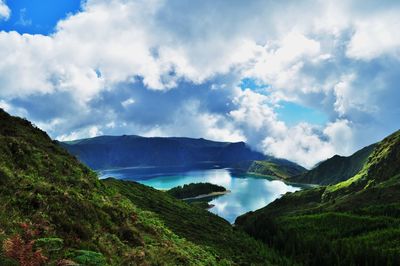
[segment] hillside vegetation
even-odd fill
[[[359,172],[351,178],[337,184],[315,188],[287,194],[264,208],[237,218],[236,224],[251,235],[265,242],[270,246],[279,250],[299,263],[306,265],[400,265],[400,131],[397,131],[377,144]]]
[[[206,195],[215,192],[225,192],[226,190],[224,187],[217,185],[209,183],[189,183],[191,184],[186,184],[182,186],[175,187],[173,188],[168,190],[167,193],[176,198],[180,199],[191,198],[196,197],[202,195]]]
[[[138,184],[112,180],[99,181],[95,173],[81,163],[48,137],[46,133],[33,126],[26,120],[10,116],[0,108],[0,265],[72,265],[76,263],[82,265],[236,265],[253,263],[258,264],[280,264],[289,262],[284,258],[279,256],[259,242],[234,229],[224,220],[199,208],[193,207],[166,194]]]
[[[375,148],[376,144],[372,144],[372,145],[365,147],[348,157],[336,155],[322,162],[312,169],[299,175],[296,175],[289,178],[289,181],[294,182],[311,184],[328,185],[335,184],[346,180],[350,178],[359,172],[362,168],[366,162],[369,156]]]
[[[253,239],[240,230],[235,229],[225,220],[211,213],[200,208],[194,207],[183,201],[175,199],[172,197],[155,189],[133,182],[129,182],[113,179],[103,180],[107,185],[117,189],[119,193],[135,203],[140,208],[148,210],[156,214],[161,221],[177,235],[191,242],[207,248],[219,258],[228,258],[238,264],[243,265],[266,265],[270,264],[283,265],[292,265],[291,261],[269,249]]]
[[[250,166],[247,171],[249,174],[253,174],[270,176],[285,180],[287,180],[294,176],[307,172],[305,168],[289,161],[276,159],[269,161],[254,161]]]

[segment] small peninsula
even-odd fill
[[[212,196],[216,196],[225,194],[231,192],[225,188],[221,186],[209,183],[189,183],[191,184],[186,184],[182,186],[178,186],[171,189],[166,192],[177,199],[189,200],[187,199],[198,199]]]

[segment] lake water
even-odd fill
[[[109,177],[132,180],[159,189],[164,190],[190,183],[208,182],[214,184],[221,185],[232,192],[215,198],[209,203],[215,206],[208,210],[214,213],[233,223],[236,217],[249,211],[254,211],[267,205],[287,192],[294,192],[301,188],[295,186],[286,184],[282,181],[262,178],[248,175],[239,175],[228,169],[207,169],[192,171],[185,171],[177,173],[172,173],[168,171],[165,173],[161,173],[155,169],[151,169],[151,174],[147,173],[143,169],[131,168],[130,169],[110,170],[103,171],[99,174],[102,178]]]

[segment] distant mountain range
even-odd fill
[[[127,167],[166,166],[177,166],[188,167],[203,164],[218,165],[226,167],[233,167],[247,171],[254,161],[265,161],[273,163],[274,167],[289,167],[295,169],[293,173],[298,174],[302,173],[305,169],[298,165],[289,161],[268,156],[253,150],[243,142],[219,142],[207,140],[202,138],[198,139],[173,137],[143,137],[132,135],[126,135],[122,136],[103,136],[59,143],[71,153],[76,156],[83,162],[94,169],[101,169]],[[280,177],[278,171],[263,171],[269,175],[273,175]]]

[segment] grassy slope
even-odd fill
[[[307,170],[300,166],[293,163],[283,163],[283,161],[279,163],[272,161],[254,161],[250,166],[248,170],[246,171],[250,174],[255,174],[262,175],[271,176],[286,180],[293,176],[298,175],[306,171]]]
[[[0,109],[0,245],[6,239],[21,232],[19,225],[23,223],[29,223],[39,230],[39,235],[35,238],[59,238],[63,243],[63,248],[54,253],[45,247],[43,252],[50,258],[50,262],[55,264],[57,260],[67,258],[81,263],[83,257],[99,258],[99,265],[195,265],[238,264],[245,261],[263,262],[274,261],[280,263],[281,259],[258,242],[233,231],[232,227],[221,219],[211,215],[207,212],[174,199],[162,192],[156,191],[137,184],[109,181],[99,181],[95,173],[79,162],[49,138],[46,133],[32,126],[28,121],[10,116]],[[4,250],[0,249],[0,265],[16,265],[16,263],[4,256]],[[246,246],[238,245],[238,240],[241,236]],[[213,236],[201,228],[212,228]],[[91,253],[79,250],[90,250],[98,253]],[[196,237],[187,236],[194,232]],[[177,216],[168,214],[168,210]],[[207,223],[202,226],[199,221]],[[242,256],[234,254],[247,254]]]
[[[335,155],[335,156],[322,162],[317,166],[309,171],[305,173],[291,177],[289,180],[293,182],[312,184],[326,185],[335,184],[348,179],[358,173],[362,168],[375,146],[375,144],[368,146],[363,148],[352,155],[347,157]]]
[[[129,182],[112,179],[108,179],[103,181],[108,186],[115,188],[124,196],[136,204],[140,208],[156,213],[160,220],[175,233],[179,236],[201,246],[207,247],[219,258],[229,258],[240,264],[246,265],[251,264],[258,264],[262,265],[268,262],[281,265],[289,262],[279,256],[271,250],[265,249],[262,245],[239,230],[235,230],[227,221],[215,215],[200,208],[192,206],[184,201],[178,200],[170,196],[166,193],[161,193],[157,190],[134,182]]]
[[[237,218],[236,223],[246,231],[301,263],[308,265],[351,265],[400,265],[400,130],[378,144],[359,173],[350,179],[335,185],[306,190],[288,194],[262,209]]]

